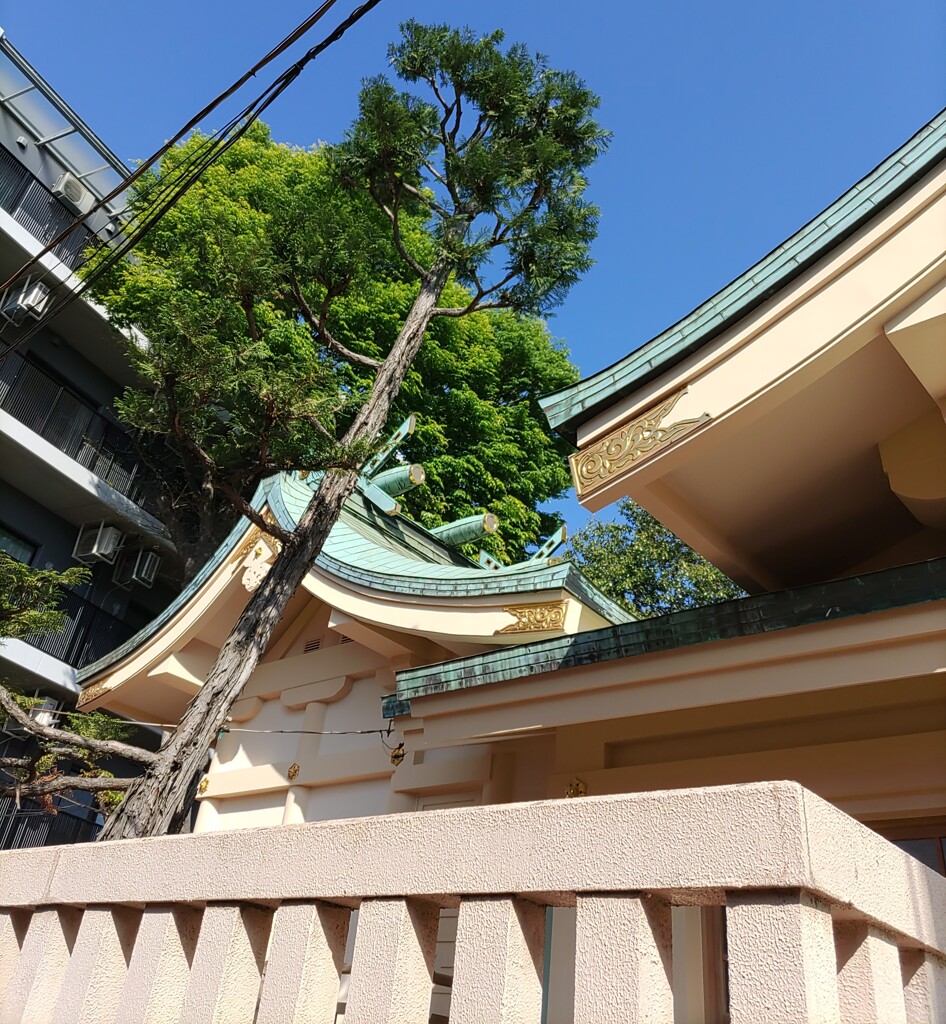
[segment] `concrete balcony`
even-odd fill
[[[306,1022],[372,1024],[449,1020],[453,1024],[556,1021],[685,1024],[933,1024],[946,1018],[946,881],[824,801],[794,783],[763,784],[445,810],[301,825],[4,853],[0,859],[0,1021],[196,1022]],[[719,941],[688,948],[677,911],[718,917]],[[700,974],[714,977],[716,999],[683,999]],[[438,973],[438,940],[451,917],[452,964]],[[560,935],[555,915],[564,911],[575,921],[571,933]]]

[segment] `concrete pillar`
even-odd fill
[[[53,1017],[56,1024],[100,1024],[114,1021],[142,912],[128,908],[89,907],[84,912],[74,948],[63,981]]]
[[[177,1024],[180,1018],[201,923],[201,911],[185,907],[149,906],[143,912],[123,989],[114,1018],[115,1022],[134,1021],[138,1024]]]
[[[837,959],[837,981],[842,1019],[847,1024],[907,1024],[900,959],[898,948],[890,938],[865,922],[838,922],[835,928],[835,939]]]
[[[0,1006],[8,986],[18,966],[21,946],[25,938],[29,923],[30,911],[0,911]]]
[[[254,1016],[268,941],[272,915],[270,911],[236,904],[211,904],[205,908],[180,1019],[190,1024],[251,1024]]]
[[[900,953],[907,1022],[911,1024],[937,1024],[946,1020],[946,960],[920,950],[905,950]]]
[[[803,891],[770,891],[727,893],[727,922],[731,1024],[841,1024],[832,920],[829,907]]]
[[[290,786],[287,792],[281,825],[298,824],[305,822],[310,789],[302,786]]]
[[[511,897],[475,897],[462,900],[459,910],[450,1018],[451,1024],[539,1024],[541,1018],[546,908]]]
[[[22,949],[22,954],[7,989],[0,1013],[0,1024],[54,1024],[53,1013],[82,917],[82,910],[62,907],[37,910],[32,916]]]
[[[399,1024],[427,1020],[432,992],[432,976],[439,919],[439,908],[403,899],[371,899],[361,903],[355,940],[345,1020],[346,1024]]]
[[[281,904],[274,917],[272,936],[256,1024],[334,1024],[339,991],[339,976],[342,969],[351,913],[346,909],[311,903]]]
[[[575,1024],[622,1024],[629,1021],[640,1024],[674,1024],[671,954],[671,915],[669,905],[655,898],[621,894],[577,896]]]
[[[212,798],[207,798],[199,801],[199,809],[194,823],[193,834],[198,834],[215,831],[217,826],[217,821],[219,817],[219,805],[220,801]]]

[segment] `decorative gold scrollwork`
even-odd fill
[[[698,417],[679,420],[663,428],[661,424],[688,390],[684,388],[656,407],[607,435],[593,446],[570,457],[572,473],[578,495],[583,496],[600,487],[611,477],[660,447],[674,441],[711,418],[707,412]]]
[[[287,772],[287,777],[290,782],[295,780],[298,776],[300,769],[300,765],[294,762],[290,766]]]
[[[553,631],[564,630],[567,600],[543,604],[529,604],[503,607],[503,611],[514,616],[516,621],[494,632],[501,634]]]
[[[77,700],[77,707],[91,702],[104,694],[110,689],[104,681],[100,681],[83,688]]]

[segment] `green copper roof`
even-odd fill
[[[315,564],[331,575],[355,585],[376,589],[379,593],[413,595],[447,599],[483,595],[519,595],[554,589],[564,589],[610,622],[627,622],[632,616],[600,593],[570,562],[553,563],[548,558],[490,570],[450,548],[423,527],[404,516],[382,513],[370,498],[370,482],[365,481],[347,501]],[[77,674],[83,684],[142,645],[191,600],[215,570],[225,561],[251,524],[242,517],[208,562],[168,608],[123,645]],[[315,473],[304,481],[296,474],[281,474],[262,482],[251,503],[257,510],[268,504],[280,526],[292,531],[306,508],[319,477]]]
[[[910,605],[946,599],[946,557],[854,577],[682,611],[647,620],[635,621],[571,636],[545,640],[434,665],[397,672],[397,691],[381,701],[386,719],[409,714],[411,699],[537,676],[560,670],[596,664],[693,645],[798,627]]]
[[[578,426],[692,354],[745,316],[827,254],[929,172],[946,157],[946,109],[905,144],[811,222],[735,280],[672,327],[606,369],[540,399],[540,404],[553,429],[575,444]]]

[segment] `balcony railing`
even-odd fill
[[[75,216],[5,148],[0,144],[0,206],[9,213],[44,246],[75,221]],[[78,226],[53,249],[53,254],[74,271],[83,261],[85,250],[96,241],[95,235],[82,226]]]
[[[397,1024],[449,1020],[450,1024],[512,1024],[625,1022],[740,1024],[933,1024],[946,1018],[946,881],[824,801],[791,782],[446,810],[0,854],[0,1020],[139,1022],[156,1020],[225,1021],[231,1024],[333,1023],[342,1000],[345,1024]],[[680,986],[691,983],[693,959],[675,928],[672,906],[713,908],[723,922],[716,957],[724,1000],[711,1019],[702,1003],[697,1014],[680,1010]],[[435,975],[438,929],[449,911],[456,923],[452,977]],[[562,944],[549,907],[572,908],[573,930]],[[436,983],[450,992],[450,1007],[431,1011]],[[339,985],[351,949],[349,984]]]
[[[66,620],[63,630],[25,638],[29,644],[76,668],[80,669],[104,656],[130,638],[134,631],[131,626],[70,590],[62,589],[58,607],[66,614]]]
[[[143,487],[143,468],[136,454],[132,439],[126,432],[100,414],[89,404],[34,363],[14,352],[0,357],[0,407],[138,505],[147,507]]]
[[[0,850],[28,849],[42,846],[63,845],[93,841],[102,827],[95,822],[78,817],[64,810],[51,814],[33,801],[22,799],[18,808],[14,799],[0,796]]]

